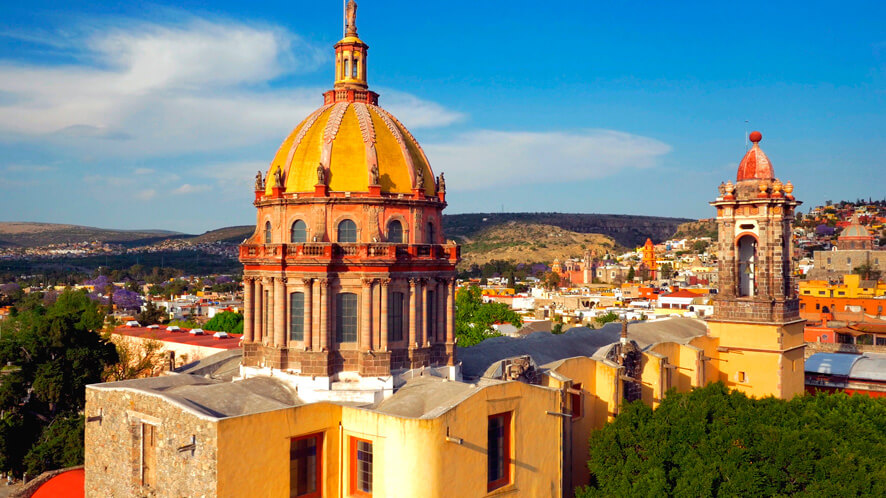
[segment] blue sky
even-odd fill
[[[450,213],[492,211],[601,212],[709,218],[717,184],[734,177],[748,130],[758,129],[778,177],[795,183],[795,195],[810,207],[832,198],[883,197],[886,185],[886,8],[885,2],[584,2],[492,1],[404,2],[361,0],[358,12],[359,35],[370,45],[370,86],[381,94],[381,104],[399,117],[422,143],[436,172],[446,171]],[[321,100],[320,93],[332,85],[332,46],[341,36],[341,1],[185,2],[139,5],[129,2],[3,2],[0,10],[0,221],[38,221],[122,228],[164,228],[194,233],[254,221],[251,187],[256,169],[265,169],[281,141]]]

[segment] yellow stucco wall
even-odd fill
[[[667,357],[659,353],[653,352],[643,352],[642,357],[641,392],[642,401],[651,407],[656,408],[660,405],[665,393],[669,388],[668,363]]]
[[[692,339],[691,344],[702,348],[710,359],[706,364],[706,382],[722,381],[728,387],[739,390],[753,397],[773,396],[788,399],[804,391],[803,333],[804,321],[783,325],[708,321],[709,332],[707,336]]]
[[[221,420],[219,424],[218,477],[219,496],[289,496],[289,446],[290,438],[323,432],[324,497],[350,496],[349,444],[351,436],[373,442],[373,496],[424,497],[486,496],[487,471],[487,426],[484,422],[488,416],[504,412],[512,412],[511,483],[489,494],[493,496],[503,494],[518,496],[560,496],[562,485],[561,479],[562,445],[554,443],[561,437],[563,418],[545,413],[561,411],[559,391],[512,381],[477,389],[477,392],[437,418],[419,419],[394,416],[364,409],[321,403]],[[451,436],[464,439],[461,445],[446,440],[447,428]]]

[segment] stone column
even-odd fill
[[[253,302],[254,308],[254,317],[253,338],[254,342],[260,343],[262,339],[264,318],[263,315],[263,288],[261,280],[257,278],[253,279],[254,291],[254,298]]]
[[[272,277],[266,279],[262,286],[267,290],[266,317],[266,329],[263,334],[263,343],[266,345],[273,345],[275,326],[274,314],[275,306],[274,283],[274,278]]]
[[[319,291],[320,295],[319,318],[320,325],[319,336],[320,339],[319,350],[326,350],[330,349],[328,325],[328,306],[329,280],[324,278],[319,280]]]
[[[244,325],[243,342],[253,342],[253,337],[254,317],[253,312],[254,306],[253,281],[252,277],[244,277],[243,279],[244,291],[244,305],[243,309],[244,319]]]
[[[447,302],[446,313],[446,343],[451,344],[455,342],[455,305],[456,283],[454,278],[448,282]]]
[[[437,326],[434,330],[434,343],[443,342],[444,328],[446,325],[446,281],[440,278],[434,280],[437,284],[437,305],[433,307],[437,310]]]
[[[274,280],[274,292],[275,296],[274,303],[274,318],[275,326],[273,338],[275,346],[281,348],[286,346],[288,341],[288,336],[286,328],[286,309],[288,306],[288,296],[285,285],[285,277],[276,277]]]
[[[360,320],[361,330],[359,349],[362,351],[370,351],[372,348],[372,326],[371,311],[373,283],[375,279],[365,278],[362,281],[362,307]]]
[[[409,280],[409,308],[408,306],[409,315],[408,347],[411,348],[415,347],[417,338],[416,333],[416,312],[417,308],[416,297],[416,287],[418,283],[418,279],[413,278]]]
[[[305,350],[310,350],[313,346],[313,339],[312,334],[313,326],[312,315],[313,307],[313,280],[310,278],[304,278],[302,281],[304,286],[303,290],[304,296],[304,324],[303,345]]]
[[[380,347],[381,351],[388,351],[389,328],[388,323],[389,289],[390,279],[384,278],[386,279],[381,279],[380,294],[381,309],[380,312]]]

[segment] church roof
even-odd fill
[[[865,226],[861,224],[857,216],[854,216],[850,225],[843,229],[838,238],[847,238],[851,237],[858,238],[871,238],[871,235]]]
[[[737,175],[737,181],[768,179],[774,179],[774,169],[768,157],[759,146],[759,143],[762,139],[762,134],[757,131],[753,131],[749,137],[753,145],[747,152],[740,162]]]

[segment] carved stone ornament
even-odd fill
[[[422,189],[424,185],[424,173],[423,168],[419,166],[416,170],[415,177],[415,188]]]
[[[370,185],[379,185],[379,169],[377,164],[372,164],[370,169],[369,174]]]
[[[318,163],[317,170],[317,185],[326,185],[326,170],[322,163]]]
[[[264,182],[262,172],[259,170],[256,175],[255,180],[255,190],[257,191],[264,190]]]
[[[278,188],[284,188],[284,180],[282,170],[283,169],[278,167],[275,171],[274,174],[275,187]]]
[[[437,191],[445,193],[446,189],[445,182],[445,180],[443,172],[441,172],[438,178],[437,185]]]
[[[726,190],[726,186],[724,182],[721,182],[721,183],[718,188],[718,190],[721,196],[725,194]]]

